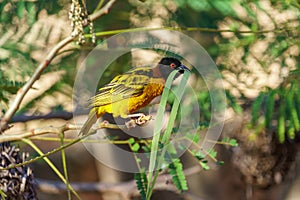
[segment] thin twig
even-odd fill
[[[110,9],[115,2],[117,0],[110,0],[109,2],[105,4],[106,5],[101,8],[101,9],[94,13],[89,16],[90,20],[93,21],[100,17],[101,16],[105,14],[108,14]]]
[[[62,126],[56,127],[51,126],[47,127],[40,128],[36,128],[26,132],[18,134],[4,134],[0,135],[0,143],[5,142],[20,140],[24,138],[28,138],[30,137],[42,135],[47,134],[60,134],[66,132],[64,131],[73,130],[81,130],[82,126],[69,123],[67,123]],[[104,121],[95,129],[91,129],[90,132],[91,133],[95,132],[96,130],[105,128],[108,129],[123,129],[128,127],[125,125],[123,125],[113,124],[106,121]]]
[[[27,138],[40,135],[51,133],[54,134],[59,134],[68,130],[78,130],[82,127],[69,123],[66,123],[65,125],[58,127],[52,127],[52,126],[40,128],[33,129],[30,131],[24,133],[18,134],[4,134],[0,135],[0,143],[5,142],[20,140],[24,138]]]
[[[74,40],[74,37],[68,36],[68,37],[59,42],[48,54],[45,59],[37,68],[34,73],[31,77],[26,83],[18,92],[15,97],[15,98],[7,111],[4,115],[0,122],[0,134],[4,131],[9,128],[8,123],[19,108],[20,105],[24,97],[27,93],[32,87],[34,83],[38,80],[43,72],[49,65],[61,49]],[[89,16],[90,20],[93,21],[100,17],[101,16],[108,13],[110,8],[116,0],[111,0],[102,8],[98,11]],[[86,26],[87,24],[83,25]]]
[[[241,30],[221,29],[208,28],[200,27],[154,27],[156,28],[148,27],[143,27],[139,28],[121,29],[105,31],[97,32],[95,35],[98,37],[103,36],[114,35],[120,33],[132,32],[147,31],[164,30],[168,30],[187,31],[197,31],[209,33],[218,33],[229,32],[233,33],[246,34],[246,33],[251,34],[256,34],[275,33],[279,33],[287,31],[284,29],[275,29],[259,30],[255,31],[251,30]],[[85,37],[92,37],[92,35],[90,34],[85,34]]]

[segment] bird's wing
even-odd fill
[[[152,75],[152,69],[150,68],[137,68],[125,73],[117,76],[108,84],[99,89],[98,93],[93,97],[91,99],[91,103],[93,107],[96,107],[106,105],[112,103],[135,96],[138,96],[142,94],[144,89],[147,85]]]

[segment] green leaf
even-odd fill
[[[142,173],[138,173],[134,174],[134,179],[136,180],[136,184],[142,199],[146,199],[146,193],[147,181],[148,183],[147,177],[145,172],[140,172]]]
[[[289,123],[290,125],[288,125],[287,130],[288,128],[287,133],[288,138],[293,140],[294,138],[295,140],[295,129],[293,125],[292,127],[291,123]]]
[[[200,134],[187,133],[185,137],[186,137],[195,143],[198,143],[200,139]]]
[[[7,199],[7,195],[5,193],[1,188],[0,190],[0,195],[2,200],[3,200]]]
[[[235,147],[238,146],[237,140],[233,138],[226,137],[222,139],[221,142],[222,143],[230,145]]]
[[[266,128],[270,128],[272,124],[273,116],[274,112],[275,100],[275,95],[277,91],[278,90],[273,90],[269,92],[266,102],[266,106],[265,119],[265,124]]]
[[[295,101],[296,109],[298,116],[299,119],[300,117],[300,85],[298,82],[298,88],[296,88],[295,97]]]
[[[251,121],[253,125],[256,125],[259,117],[260,115],[261,106],[264,99],[264,94],[265,93],[261,92],[258,97],[257,97],[253,103],[252,108],[252,119]]]
[[[257,20],[257,14],[254,12],[253,11],[250,7],[248,3],[245,1],[246,2],[242,1],[241,3],[241,7],[242,5],[243,7],[246,11],[248,16],[252,18],[252,20],[258,21]]]
[[[216,158],[217,154],[217,153],[214,149],[210,149],[209,151],[209,155],[213,158]]]
[[[241,114],[243,110],[242,109],[242,108],[237,102],[236,98],[233,96],[227,91],[226,94],[227,99],[229,100],[229,104],[233,109],[236,113]]]
[[[27,2],[26,7],[26,9],[28,13],[28,22],[31,26],[32,25],[36,22],[37,11],[37,8],[34,2]]]
[[[199,130],[203,130],[209,127],[210,125],[210,123],[206,121],[202,121],[204,122],[199,122]],[[200,135],[197,137],[200,138]]]
[[[132,147],[132,151],[137,152],[140,148],[140,146],[138,142],[137,142],[133,144]]]
[[[19,19],[20,19],[24,17],[25,6],[25,4],[24,0],[19,0],[17,4],[17,15]]]
[[[150,152],[151,148],[150,150],[150,147],[142,145],[144,146],[140,147],[147,153]]]
[[[202,160],[204,161],[199,162],[201,167],[203,168],[201,169],[207,170],[211,169],[210,168],[208,164],[207,160]]]
[[[292,83],[291,87],[287,95],[286,99],[286,103],[288,116],[287,116],[290,120],[292,122],[291,125],[292,126],[294,127],[295,131],[299,131],[300,129],[300,124],[297,113],[296,106],[294,100],[295,90],[294,83]]]
[[[216,164],[220,166],[224,165],[224,161],[217,161]]]
[[[188,188],[185,176],[183,172],[183,168],[182,164],[178,158],[174,159],[172,159],[173,162],[169,164],[169,172],[172,176],[172,179],[174,184],[178,190],[182,192],[186,190],[188,190]]]
[[[194,155],[197,159],[201,161],[202,160],[206,157],[205,156],[202,152],[199,151],[194,154]]]
[[[285,141],[285,106],[286,108],[285,103],[286,103],[285,101],[281,99],[279,109],[279,115],[277,123],[277,134],[279,142],[282,143]]]
[[[187,1],[190,7],[197,11],[203,11],[211,9],[211,7],[209,3],[205,0],[199,1],[191,0],[189,0]]]
[[[228,16],[229,15],[235,15],[235,12],[232,7],[231,2],[232,1],[217,0],[213,0],[215,1],[210,1],[211,4],[219,11],[224,15]]]
[[[15,94],[24,84],[23,82],[13,81],[4,80],[6,79],[4,78],[0,80],[0,90],[10,92],[8,93]]]
[[[169,145],[167,146],[168,150],[167,150],[169,154],[176,155],[177,155],[177,151],[175,147],[173,145]]]
[[[151,183],[154,174],[154,179],[157,177],[158,173],[153,173],[154,170],[155,172],[155,167],[160,167],[159,164],[161,164],[159,159],[159,163],[157,165],[157,153],[159,148],[160,140],[160,133],[162,129],[163,125],[163,118],[166,105],[169,92],[170,92],[171,85],[175,76],[177,72],[173,71],[168,77],[168,78],[165,85],[161,99],[159,108],[157,112],[154,129],[154,135],[152,140],[151,147],[150,158],[148,171],[149,171],[147,180],[148,179],[149,181],[147,187],[147,197],[149,200],[153,191],[154,183],[155,182]]]
[[[238,143],[236,139],[230,139],[229,144],[232,146],[237,147],[238,145]]]
[[[134,138],[129,138],[128,141],[129,145],[130,144],[136,143],[135,142]]]

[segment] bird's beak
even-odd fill
[[[183,65],[180,65],[177,69],[180,73],[184,73],[184,71],[189,71],[190,73],[190,69]]]

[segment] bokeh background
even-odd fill
[[[300,5],[298,0],[283,1],[264,0],[260,1],[226,0],[185,0],[116,0],[107,13],[94,21],[92,30],[95,34],[99,43],[114,34],[138,28],[151,28],[170,27],[181,31],[198,42],[204,47],[215,62],[223,78],[223,83],[227,97],[226,121],[222,136],[236,139],[239,145],[235,147],[224,145],[216,145],[217,158],[225,162],[223,166],[212,166],[210,170],[191,170],[187,176],[189,190],[180,195],[171,183],[160,181],[161,187],[153,194],[153,199],[256,199],[278,199],[295,200],[300,198],[299,158],[299,127],[300,111],[299,54],[300,42],[299,35]],[[71,35],[72,29],[69,13],[71,5],[79,1],[48,1],[44,0],[34,1],[20,0],[14,1],[0,0],[0,118],[8,110],[17,92],[30,78],[39,64],[43,62],[49,51],[63,39]],[[10,122],[14,125],[4,134],[19,134],[38,128],[64,125],[68,122],[73,123],[73,113],[74,107],[72,99],[73,86],[78,68],[89,52],[93,49],[94,45],[89,37],[91,26],[83,30],[87,38],[84,45],[75,41],[60,51],[26,95],[19,108]],[[66,149],[67,166],[70,182],[79,187],[78,193],[82,199],[140,199],[133,180],[133,174],[118,172],[100,163],[89,154],[80,142]],[[39,199],[68,199],[64,184],[43,159],[30,164],[36,181],[37,195]],[[161,52],[144,51],[137,54],[127,54],[110,66],[98,84],[100,86],[110,81],[112,77],[144,62],[157,59],[161,56]],[[199,127],[210,121],[210,100],[208,90],[202,86],[203,81],[192,68],[191,80],[197,88],[203,88],[203,92],[199,93],[196,100],[201,108]],[[30,139],[45,153],[62,145],[55,133]],[[89,14],[105,5],[108,1],[102,0],[96,1],[88,0],[84,3]],[[62,173],[63,171],[62,155],[58,152],[48,157]],[[38,156],[37,152],[20,140],[12,145],[18,145],[22,152],[29,152],[31,157]],[[189,155],[184,155],[181,159],[185,169],[195,166],[199,162]],[[64,136],[69,139],[77,137],[77,131],[67,131]],[[82,121],[87,113],[82,112]],[[83,183],[92,183],[83,187]],[[111,156],[110,152],[104,152]]]

